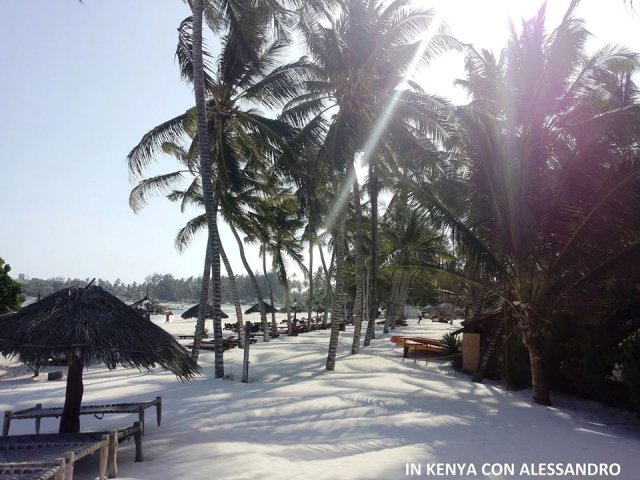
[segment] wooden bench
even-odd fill
[[[80,415],[86,415],[91,414],[101,419],[104,414],[116,413],[138,413],[141,431],[144,435],[145,421],[145,409],[155,406],[156,408],[157,425],[160,426],[161,422],[162,406],[162,398],[159,396],[154,400],[146,402],[132,403],[126,403],[102,405],[93,405],[81,406],[80,411]],[[40,431],[41,418],[60,417],[63,411],[63,407],[55,407],[43,408],[41,404],[37,404],[32,408],[16,411],[5,411],[4,415],[3,430],[2,435],[7,436],[9,432],[11,421],[15,419],[35,419],[35,428],[37,435]]]

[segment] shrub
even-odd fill
[[[634,332],[623,340],[619,345],[619,354],[618,361],[612,374],[616,381],[620,382],[627,388],[630,398],[630,400],[636,412],[640,413],[640,329]]]
[[[445,333],[441,338],[441,342],[443,346],[443,352],[445,356],[452,356],[450,364],[454,369],[459,370],[462,368],[462,359],[461,348],[462,344],[461,340],[458,336],[451,333]]]

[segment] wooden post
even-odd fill
[[[118,474],[117,460],[118,438],[118,432],[114,431],[109,433],[109,437],[108,464],[109,478],[117,478]]]
[[[3,436],[7,436],[8,435],[11,421],[12,410],[7,410],[9,411],[5,411],[4,415],[3,426],[3,430],[2,434]]]
[[[156,397],[156,403],[157,425],[159,426],[161,425],[162,407],[162,398],[163,397],[160,396]]]
[[[58,458],[57,460],[59,464],[60,468],[56,473],[53,478],[55,480],[64,480],[65,470],[65,459],[63,458]]]
[[[141,433],[144,434],[144,428],[145,422],[144,424],[145,417],[144,408],[145,407],[141,406],[139,408],[139,421],[140,425]]]
[[[36,434],[40,434],[41,418],[40,416],[36,416],[35,419],[35,428]],[[42,404],[41,403],[37,403],[36,406],[36,412],[35,412],[37,415],[37,410],[39,410],[42,408]]]
[[[84,389],[82,376],[84,364],[82,352],[76,353],[69,351],[66,354],[69,366],[68,371],[66,389],[65,401],[60,421],[59,433],[78,433],[80,430],[80,411]]]
[[[138,422],[134,422],[134,437],[135,445],[136,449],[135,462],[143,462],[142,441],[142,435],[141,426]]]
[[[99,476],[100,480],[106,479],[106,472],[110,439],[108,434],[102,435],[102,440],[106,443],[100,447],[99,456]]]
[[[244,339],[244,351],[243,368],[242,383],[248,383],[249,354],[251,325],[251,322],[247,321],[245,324],[244,330],[245,334]]]
[[[73,451],[72,451],[65,454],[65,480],[73,480],[73,473],[74,467],[75,455]]]

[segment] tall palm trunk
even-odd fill
[[[313,252],[314,240],[315,232],[312,224],[310,222],[309,229],[309,285],[308,308],[308,313],[309,331],[311,331],[311,323],[313,311],[313,286],[314,288],[313,279]]]
[[[193,360],[197,362],[199,354],[202,338],[204,334],[206,313],[206,307],[209,303],[209,299],[211,270],[211,238],[208,238],[207,243],[205,257],[205,263],[202,278],[201,290],[206,290],[206,293],[203,302],[201,291],[200,306],[194,332],[194,339],[191,356]]]
[[[332,271],[335,259],[335,248],[332,252],[331,263],[329,268],[327,269],[326,263],[324,257],[323,251],[321,245],[318,245],[319,252],[322,265],[325,276],[325,300],[324,305],[325,309],[323,315],[322,327],[324,330],[327,326],[327,320],[332,300],[333,293],[332,289],[331,282]]]
[[[272,286],[267,272],[266,261],[266,245],[262,245],[263,265],[263,273],[268,287],[271,306],[275,308],[274,301]],[[275,315],[275,310],[272,310],[271,315],[272,319],[271,324],[272,337],[275,337],[277,334],[277,325]]]
[[[192,36],[192,55],[194,92],[196,109],[198,144],[200,163],[200,172],[202,184],[204,205],[207,222],[209,239],[208,243],[212,250],[211,254],[212,260],[217,258],[216,242],[214,238],[217,227],[217,198],[214,198],[214,189],[212,184],[213,174],[211,159],[211,146],[208,134],[207,122],[202,43],[203,0],[193,0],[191,4],[193,17]],[[200,297],[200,309],[197,324],[204,325],[204,318],[206,310],[208,291],[208,273],[203,276]],[[199,353],[199,346],[204,329],[196,328],[194,339],[194,349],[191,356],[197,361]],[[221,308],[214,300],[213,305],[214,313]]]
[[[354,310],[355,315],[354,332],[351,354],[359,354],[363,313],[363,284],[364,274],[363,239],[362,207],[360,200],[360,191],[357,178],[354,174],[354,182],[353,187],[355,210],[355,221],[356,237],[355,241],[356,255],[356,290]]]
[[[221,314],[221,276],[220,253],[221,246],[216,223],[213,227],[213,239],[211,251],[212,281],[213,290],[212,309],[213,324],[214,346],[214,362],[215,378],[224,378],[224,362],[223,358],[224,352],[222,335]],[[215,208],[217,209],[220,190],[220,183],[216,182],[214,194]]]
[[[243,243],[237,231],[231,223],[230,228],[238,244],[240,254],[242,262],[254,288],[255,293],[259,307],[261,316],[261,322],[263,330],[263,340],[267,343],[269,340],[268,325],[265,306],[264,305],[263,297],[257,280],[246,259]]]
[[[369,320],[365,337],[364,346],[370,346],[371,340],[375,338],[375,324],[377,317],[378,306],[377,275],[378,265],[377,261],[378,247],[378,237],[377,233],[378,223],[378,194],[379,188],[377,175],[376,162],[375,158],[371,158],[369,165],[369,182],[371,210],[371,265],[369,283]]]
[[[242,312],[239,293],[237,283],[232,268],[222,244],[220,246],[220,255],[225,266],[229,280],[232,294],[232,297],[236,313],[239,344],[239,348],[244,348],[244,333]]]
[[[290,336],[293,334],[292,324],[290,310],[290,301],[289,284],[285,285],[284,284],[285,292],[286,315],[287,327],[287,335]]]
[[[343,299],[344,280],[345,228],[345,219],[346,201],[338,215],[338,223],[336,244],[334,248],[336,261],[336,278],[331,310],[331,332],[327,359],[326,364],[326,370],[332,371],[335,370],[335,364],[337,352],[339,333]]]

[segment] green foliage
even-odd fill
[[[445,356],[453,356],[450,362],[450,364],[454,369],[459,370],[462,368],[462,357],[461,352],[462,343],[460,337],[451,333],[445,333],[441,338],[441,342],[443,346],[443,352]]]
[[[16,310],[20,307],[20,301],[19,296],[21,292],[20,284],[12,279],[9,275],[11,268],[8,264],[5,264],[4,260],[0,257],[0,314],[6,313],[7,311]]]
[[[496,366],[499,378],[504,378],[509,388],[516,390],[531,387],[530,363],[528,352],[525,346],[523,345],[519,331],[514,331],[506,338],[506,343],[496,350]]]
[[[141,283],[134,282],[130,284],[125,284],[118,279],[113,283],[107,280],[98,279],[95,284],[124,300],[131,301],[140,300],[148,290],[150,298],[162,302],[195,302],[199,301],[201,277],[176,278],[169,274],[160,274],[156,273],[146,277],[145,281]],[[23,286],[24,293],[35,297],[39,295],[43,297],[72,286],[84,286],[92,279],[65,279],[60,277],[45,280],[36,278],[28,280]],[[254,290],[248,275],[236,275],[236,280],[240,294],[241,301],[248,304],[255,303]],[[268,272],[277,302],[284,302],[284,289],[278,282],[275,272]],[[221,280],[222,286],[222,303],[231,303],[233,299],[228,276],[222,276]],[[289,280],[290,287],[301,292],[304,286],[297,280]],[[264,275],[257,275],[257,279],[261,289],[267,289],[267,283]]]
[[[619,345],[619,361],[616,365],[612,373],[614,378],[625,386],[628,391],[630,401],[635,411],[640,413],[640,328],[624,339]]]

